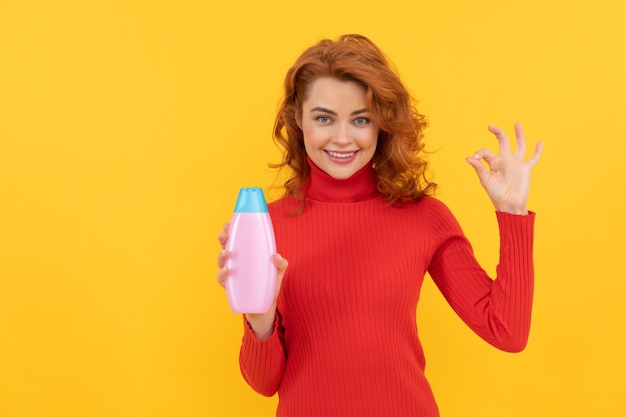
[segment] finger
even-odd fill
[[[222,250],[218,255],[217,260],[217,264],[218,268],[222,269],[225,265],[229,255],[229,252],[225,250]]]
[[[482,163],[479,158],[474,157],[472,158],[466,158],[466,160],[474,169],[478,176],[480,183],[484,185],[488,182],[489,173],[486,168]]]
[[[223,231],[218,233],[218,240],[222,248],[223,249],[224,249],[228,238],[229,223],[224,223],[223,226]]]
[[[227,240],[228,240],[228,234],[224,232],[219,232],[218,235],[218,240],[223,250],[225,248]]]
[[[223,287],[225,287],[225,281],[229,274],[229,269],[227,268],[222,268],[218,271],[217,276],[217,283]]]
[[[524,133],[522,126],[520,123],[516,123],[515,125],[516,143],[516,154],[520,155],[523,159],[526,153],[526,145]]]
[[[510,154],[511,152],[510,142],[507,136],[502,129],[497,126],[493,125],[489,125],[488,130],[495,135],[499,143],[500,153],[503,154]]]
[[[479,161],[482,159],[489,164],[493,163],[491,162],[497,157],[488,149],[484,148],[479,150],[474,154],[473,158]]]
[[[533,167],[539,162],[543,148],[543,142],[539,141],[537,144],[534,152],[530,159],[528,160],[528,164],[532,167]]]

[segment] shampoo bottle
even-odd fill
[[[237,200],[229,228],[229,237],[225,248],[229,251],[229,256],[226,262],[226,266],[229,270],[229,274],[225,282],[227,296],[231,310],[236,313],[265,313],[269,311],[274,300],[277,282],[277,270],[273,263],[273,257],[276,252],[276,246],[274,232],[265,199],[261,188],[241,188]]]

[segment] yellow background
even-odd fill
[[[624,217],[626,58],[626,7],[622,1],[541,0],[313,1],[38,1],[0,0],[0,417],[199,416],[272,416],[277,402],[252,393],[239,374],[237,361],[242,319],[229,311],[223,290],[215,283],[218,229],[229,218],[240,186],[272,186],[275,174],[266,167],[279,158],[270,135],[285,71],[303,49],[323,37],[355,32],[369,35],[390,57],[430,120],[427,139],[434,178],[441,186],[438,195],[456,214],[487,271],[494,271],[497,260],[497,229],[492,208],[464,158],[483,146],[496,147],[485,126],[498,123],[511,133],[513,122],[522,121],[531,144],[544,139],[545,153],[534,173],[529,207],[536,211],[536,298],[531,336],[527,351],[516,355],[501,353],[475,337],[453,313],[428,279],[418,311],[430,378],[444,416],[623,416],[626,412]]]

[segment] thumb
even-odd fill
[[[274,260],[273,261],[276,268],[277,268],[278,274],[283,274],[287,268],[288,264],[288,261],[278,253],[277,252],[274,256]]]
[[[277,252],[274,256],[274,264],[277,269],[277,273],[276,294],[277,299],[281,287],[284,274],[288,266],[288,261],[279,254]]]
[[[280,288],[280,286],[282,282],[284,274],[288,266],[288,261],[279,254],[277,252],[274,256],[274,264],[277,269],[277,288]]]

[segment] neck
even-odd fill
[[[307,159],[310,167],[310,174],[302,189],[308,199],[329,202],[347,203],[365,200],[373,197],[377,194],[375,174],[372,165],[368,164],[350,177],[346,179],[337,179],[332,177],[315,165],[311,159]]]

